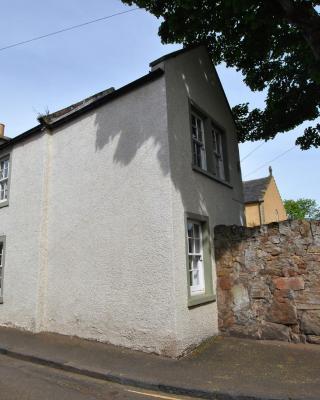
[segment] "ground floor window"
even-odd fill
[[[3,237],[0,237],[0,303],[4,302],[3,301],[3,288],[4,268],[5,250],[5,237],[1,236]]]
[[[192,220],[188,220],[187,224],[188,238],[188,246],[189,268],[189,277],[190,291],[192,295],[204,292],[205,288],[204,276],[203,259],[203,250],[202,237],[201,224],[198,222]]]
[[[188,306],[190,307],[215,300],[212,278],[213,262],[211,254],[211,244],[208,218],[204,216],[198,216],[187,212],[186,225],[187,261],[188,295]]]

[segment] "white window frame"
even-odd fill
[[[188,256],[188,265],[189,283],[190,295],[192,296],[201,294],[205,293],[204,261],[203,256],[203,241],[202,222],[191,219],[187,219],[187,234]],[[199,236],[195,236],[195,226],[199,227],[198,228]],[[192,232],[190,237],[190,235],[189,225],[192,225]],[[196,242],[199,242],[198,249],[196,247]],[[197,279],[197,285],[192,283]]]
[[[6,239],[5,236],[0,236],[0,304],[4,303],[3,302],[3,290],[4,274],[5,256],[6,243]]]
[[[216,174],[218,178],[224,181],[226,180],[225,162],[224,157],[224,136],[223,138],[224,133],[212,123],[212,135],[213,145],[214,161],[216,170]]]
[[[9,187],[10,167],[10,157],[8,154],[7,156],[0,158],[0,206],[8,204],[9,194]]]
[[[192,152],[193,164],[198,167],[204,170],[207,170],[206,155],[205,142],[205,138],[204,119],[197,114],[193,110],[191,113],[191,118],[192,140]]]

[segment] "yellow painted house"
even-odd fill
[[[264,178],[257,179],[243,182],[246,221],[246,225],[250,227],[276,222],[287,220],[287,216],[280,194],[273,176],[271,167],[269,167],[269,176]]]

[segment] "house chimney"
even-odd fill
[[[0,124],[0,138],[4,138],[5,125],[1,123]]]
[[[269,175],[270,177],[273,176],[272,168],[273,167],[269,166]]]

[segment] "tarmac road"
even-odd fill
[[[54,369],[46,366],[42,366],[0,355],[0,400],[186,400],[190,398],[157,392],[153,392],[142,389],[115,384]]]

